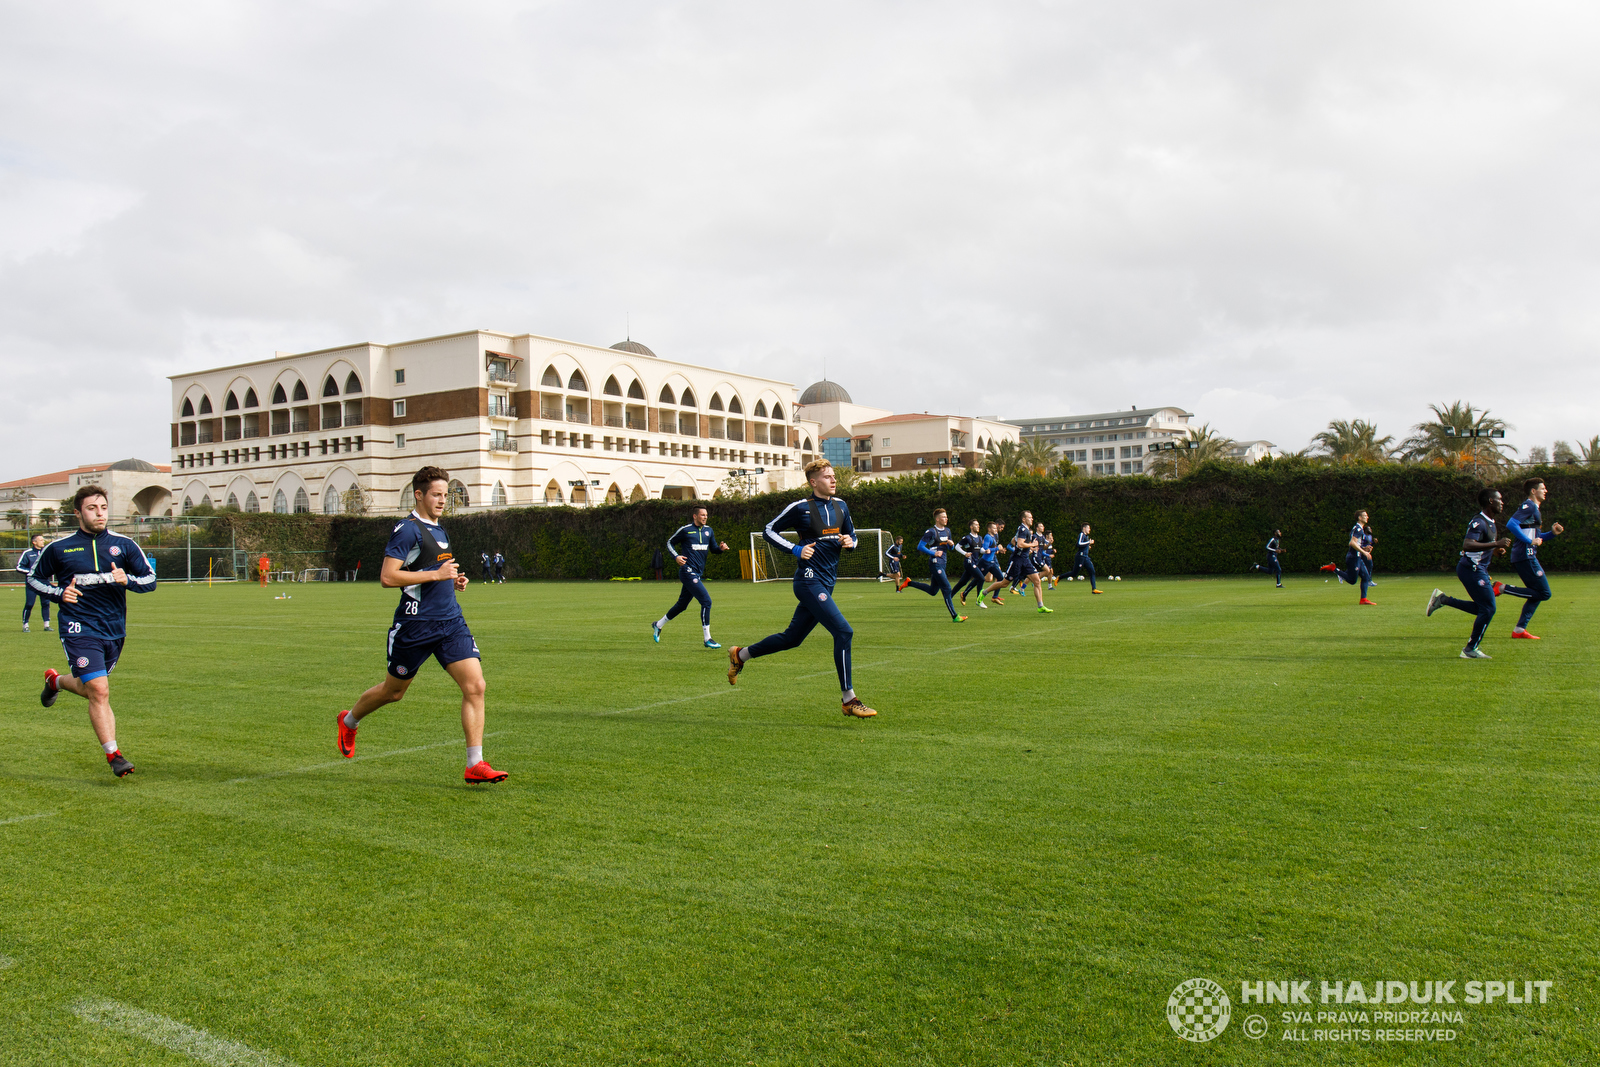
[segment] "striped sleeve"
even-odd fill
[[[791,554],[798,555],[801,547],[784,538],[779,532],[786,522],[793,522],[796,510],[803,506],[805,502],[802,500],[793,502],[763,528],[763,537],[771,544]]]

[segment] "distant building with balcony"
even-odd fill
[[[114,520],[171,515],[170,468],[131,458],[110,463],[93,464],[18,480],[0,483],[0,511],[21,511],[28,526],[40,525],[40,512],[49,509],[59,515],[65,509],[70,510],[70,499],[83,485],[98,485],[107,492],[110,515]]]
[[[816,453],[817,425],[799,416],[794,384],[659,358],[644,345],[628,340],[608,348],[526,334],[472,331],[392,344],[360,343],[172,376],[172,492],[181,509],[205,503],[251,511],[335,513],[354,509],[402,513],[412,506],[410,480],[416,469],[432,463],[451,472],[450,492],[457,508],[711,498],[731,468],[765,468],[754,484],[758,491],[797,487],[804,463]]]
[[[1143,474],[1151,445],[1163,441],[1187,438],[1193,413],[1171,406],[1165,407],[1006,421],[1019,428],[1023,440],[1043,439],[1049,443],[1057,456],[1072,461],[1085,475],[1108,476]]]
[[[1018,441],[1018,429],[1004,421],[961,416],[907,413],[890,415],[854,424],[853,447],[854,465],[859,472],[881,476],[983,466],[990,445],[1005,440]]]
[[[1236,441],[1227,454],[1228,459],[1248,464],[1253,464],[1266,457],[1281,454],[1281,450],[1273,442],[1262,440]]]

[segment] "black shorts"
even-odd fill
[[[400,679],[411,679],[430,655],[434,656],[442,668],[471,657],[481,659],[480,651],[463,618],[457,617],[449,620],[410,620],[394,623],[388,633],[387,642],[388,673]]]
[[[1019,582],[1039,572],[1029,555],[1023,555],[1013,558],[1008,569],[1007,578],[1014,582]]]
[[[118,661],[125,639],[112,640],[86,635],[63,635],[61,640],[72,675],[82,682],[109,675]]]

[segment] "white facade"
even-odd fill
[[[990,446],[1005,440],[1019,441],[1019,431],[1016,426],[1000,421],[973,417],[908,413],[877,418],[855,423],[852,444],[852,463],[859,473],[880,476],[898,476],[921,471],[982,466]]]
[[[713,497],[731,468],[766,468],[752,485],[756,492],[796,487],[818,435],[816,423],[798,420],[794,384],[658,358],[642,345],[627,342],[608,348],[527,335],[476,331],[387,345],[365,343],[172,376],[172,492],[180,508],[202,503],[264,511],[339,512],[363,498],[368,511],[409,510],[411,476],[429,463],[449,470],[457,508]]]
[[[1085,475],[1102,476],[1143,474],[1151,445],[1161,441],[1187,438],[1193,414],[1175,406],[1031,419],[1006,420],[1019,428],[1024,439],[1042,438],[1050,443],[1057,456],[1071,460]]]
[[[1281,451],[1274,443],[1264,440],[1236,441],[1233,448],[1229,450],[1227,458],[1248,464],[1253,464],[1263,458],[1270,456],[1280,455]]]
[[[22,512],[27,526],[39,525],[41,512],[49,509],[57,515],[70,510],[70,498],[84,485],[97,485],[107,492],[110,515],[115,520],[142,517],[157,517],[172,514],[169,468],[133,458],[112,463],[95,464],[0,484],[0,510]]]

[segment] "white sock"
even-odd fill
[[[851,688],[842,692],[842,703],[848,703],[856,697],[855,691]]]
[[[344,716],[344,724],[351,729],[356,729],[358,726],[358,722],[353,715],[353,711],[347,711]]]
[[[749,646],[739,648],[738,657],[741,662],[746,662],[751,658]]]
[[[108,757],[118,751],[118,746],[115,740],[103,743],[102,746],[104,752]]]
[[[467,766],[474,766],[483,760],[483,750],[482,746],[467,746]]]
[[[664,615],[654,624],[657,629],[662,629],[670,620]]]
[[[703,631],[705,640],[711,640],[711,629],[709,625],[703,625]]]

